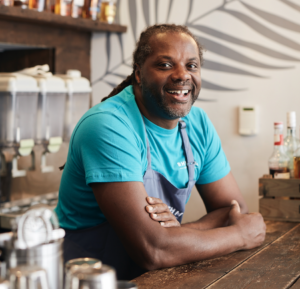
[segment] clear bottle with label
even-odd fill
[[[299,179],[300,179],[300,145],[295,152],[294,155],[294,163],[293,161],[294,167],[294,178]]]
[[[288,179],[290,178],[289,161],[289,157],[286,155],[283,143],[283,123],[281,122],[275,122],[274,125],[274,149],[272,154],[268,162],[269,167],[269,171],[273,178],[281,178]]]
[[[294,156],[295,152],[299,146],[299,140],[296,136],[296,115],[295,111],[292,111],[287,113],[287,135],[284,140],[284,147],[285,151],[289,158],[289,163],[290,175],[292,179],[294,176]]]

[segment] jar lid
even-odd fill
[[[56,76],[64,80],[66,84],[67,89],[69,93],[77,92],[80,93],[90,93],[92,89],[91,88],[89,80],[83,77],[81,77],[81,72],[77,70],[69,70],[68,69],[67,74],[57,74]]]

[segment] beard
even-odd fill
[[[195,87],[192,88],[190,94],[191,97],[189,98],[188,103],[181,103],[176,101],[168,100],[155,85],[150,86],[142,76],[141,82],[141,86],[144,104],[147,109],[151,114],[155,114],[167,119],[177,119],[186,116],[190,111],[192,106],[198,97],[198,95],[195,95]],[[176,108],[171,105],[174,104],[182,107]],[[182,85],[182,82],[179,83]]]

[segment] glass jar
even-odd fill
[[[31,9],[39,11],[39,12],[44,11],[45,7],[45,0],[29,0],[28,8]]]
[[[29,5],[29,0],[14,0],[14,6],[19,7],[21,7],[23,9],[27,9]]]
[[[105,0],[101,2],[100,20],[102,22],[106,22],[104,23],[112,24],[114,21],[116,13],[116,6],[115,1],[111,0]]]
[[[95,21],[100,19],[100,10],[101,0],[85,0],[84,6],[83,10],[82,15],[83,18],[90,19]]]
[[[81,18],[82,16],[83,8],[84,4],[84,0],[73,0],[72,3],[72,7],[71,11],[72,9],[71,16],[74,18]]]
[[[70,0],[56,0],[55,5],[55,14],[57,14],[63,16],[71,16],[72,1]]]
[[[14,0],[0,0],[0,5],[9,6],[14,6]]]

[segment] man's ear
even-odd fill
[[[139,65],[137,64],[135,64],[135,77],[136,81],[139,86],[141,85],[141,69]]]

